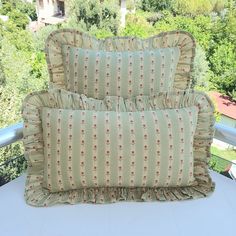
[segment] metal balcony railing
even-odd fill
[[[22,139],[23,135],[23,123],[19,123],[10,126],[6,128],[0,129],[0,148],[6,146],[15,142],[21,139]]]
[[[6,128],[0,129],[0,148],[2,148],[6,146],[14,143],[17,141],[21,140],[23,136],[23,123],[17,123],[19,124],[12,125]],[[216,122],[215,127],[215,131],[214,138],[216,139],[224,142],[231,145],[236,146],[236,129]],[[229,177],[234,178],[234,177],[231,172],[230,174],[230,169],[232,169],[232,167],[235,167],[235,174],[236,172],[236,163],[234,163],[223,158],[218,156],[212,155],[210,166],[217,171],[219,169],[224,169],[229,171],[226,171],[225,175]],[[24,161],[24,156],[23,154],[18,156],[9,158],[5,162],[1,163],[0,164],[0,175],[1,173],[1,168],[3,168],[7,166],[10,167],[16,163],[20,163],[22,164],[25,160]],[[1,185],[1,175],[0,177],[0,187]]]
[[[236,129],[219,123],[216,123],[215,126],[215,131],[214,138],[218,139],[219,140],[234,146],[236,146]]]

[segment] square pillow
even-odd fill
[[[51,88],[60,88],[95,98],[102,99],[106,96],[122,96],[125,98],[140,95],[152,95],[158,92],[189,89],[192,84],[192,78],[191,74],[195,52],[195,40],[189,33],[182,31],[177,31],[165,32],[146,39],[141,39],[134,37],[114,37],[103,39],[97,39],[87,34],[71,29],[61,29],[51,33],[46,42],[46,57],[49,71]]]
[[[108,95],[127,97],[141,95],[152,95],[158,92],[169,91],[173,90],[173,84],[180,53],[179,47],[171,47],[153,50],[135,51],[119,51],[121,52],[112,51],[92,50],[73,47],[69,45],[62,45],[62,52],[64,68],[66,89],[78,93],[91,97],[101,99]]]
[[[124,200],[130,201],[180,200],[207,196],[213,191],[214,185],[208,173],[207,161],[210,156],[210,146],[212,141],[214,120],[213,115],[213,106],[206,94],[191,91],[174,93],[161,93],[151,96],[138,96],[126,99],[115,96],[107,96],[102,101],[62,90],[52,90],[48,92],[38,92],[30,95],[24,100],[23,107],[25,156],[28,160],[28,169],[25,193],[25,198],[28,204],[35,206],[47,206],[59,203],[69,203],[84,202],[99,203],[120,201]]]

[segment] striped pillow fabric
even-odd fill
[[[214,111],[212,103],[204,93],[190,91],[184,92],[159,93],[152,96],[139,96],[126,99],[118,96],[107,96],[102,100],[89,98],[82,94],[78,94],[62,90],[53,89],[46,92],[38,92],[27,96],[23,103],[23,113],[24,123],[23,138],[25,149],[25,155],[28,161],[27,179],[25,190],[25,198],[28,204],[35,206],[47,206],[59,203],[70,203],[85,202],[98,203],[122,201],[180,200],[208,196],[214,189],[214,184],[209,176],[207,162],[210,156],[210,147],[213,135]]]
[[[45,147],[44,150],[45,159],[44,166],[44,186],[51,192],[64,191],[86,187],[165,187],[188,186],[194,183],[193,170],[193,139],[196,127],[198,110],[195,106],[186,108],[136,112],[96,111],[47,108],[43,108],[42,117],[43,138]]]
[[[175,74],[180,55],[180,51],[179,47],[171,47],[139,51],[113,51],[95,50],[79,48],[68,45],[62,45],[62,53],[64,68],[65,82],[67,90],[81,94],[85,94],[86,96],[101,99],[108,95],[117,96],[121,96],[125,98],[140,95],[153,95],[154,93],[173,90]]]
[[[49,84],[50,88],[57,88],[64,89],[91,97],[102,99],[108,95],[128,97],[142,94],[147,95],[162,91],[169,91],[169,89],[176,91],[190,89],[193,85],[192,70],[196,44],[192,35],[184,31],[177,31],[163,32],[157,35],[144,39],[131,36],[127,37],[110,37],[103,39],[98,39],[86,33],[73,29],[59,29],[51,33],[46,40],[45,50],[49,73],[50,82]],[[70,60],[70,65],[67,64]]]

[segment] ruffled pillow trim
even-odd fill
[[[24,122],[23,139],[25,147],[25,155],[28,161],[28,167],[25,191],[25,198],[27,203],[34,206],[48,206],[60,203],[67,203],[74,204],[78,202],[97,203],[108,203],[120,201],[167,201],[191,199],[208,196],[214,189],[215,185],[209,176],[207,163],[210,157],[210,146],[212,142],[214,121],[213,113],[214,109],[213,105],[208,96],[201,92],[187,91],[189,92],[181,92],[159,93],[153,96],[140,96],[125,99],[115,96],[107,96],[102,100],[98,100],[63,90],[54,89],[48,92],[44,91],[31,94],[27,96],[23,103],[23,114]],[[43,188],[43,176],[44,162],[43,143],[41,119],[41,111],[42,107],[46,107],[68,109],[78,109],[103,111],[107,110],[124,111],[133,111],[180,108],[191,106],[197,106],[199,110],[196,132],[194,136],[194,176],[196,180],[192,186],[168,187],[151,188],[149,187],[113,187],[83,188],[64,192],[50,193],[47,189]]]
[[[62,50],[62,45],[69,45],[86,49],[113,51],[127,51],[150,50],[160,48],[175,47],[179,47],[180,51],[180,57],[177,66],[173,85],[173,89],[180,90],[184,90],[191,87],[193,82],[191,74],[193,67],[193,62],[195,54],[196,43],[192,35],[184,31],[174,31],[164,32],[146,39],[142,39],[134,37],[111,37],[104,39],[98,39],[85,33],[72,29],[61,29],[53,32],[47,37],[45,50],[50,79],[50,86],[53,88],[59,88],[64,89],[66,88],[63,63]]]

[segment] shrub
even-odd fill
[[[196,54],[194,60],[193,71],[192,75],[193,79],[193,85],[198,87],[198,89],[202,89],[207,90],[209,87],[209,78],[211,73],[209,69],[209,64],[207,60],[206,59],[206,55],[204,50],[199,46],[197,46],[196,49]]]

